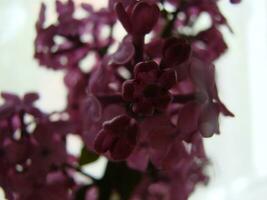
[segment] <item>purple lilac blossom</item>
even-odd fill
[[[10,93],[2,93],[3,103],[0,107],[0,186],[4,189],[6,197],[11,200],[60,199],[80,200],[107,199],[116,193],[121,199],[144,200],[187,200],[198,184],[207,184],[209,179],[204,170],[209,163],[203,144],[204,138],[219,134],[219,115],[234,116],[220,100],[216,84],[214,62],[227,51],[227,45],[220,30],[221,25],[232,29],[218,7],[218,1],[210,0],[110,0],[107,8],[96,10],[89,4],[75,5],[73,0],[65,1],[56,1],[57,22],[46,27],[46,6],[42,3],[36,27],[37,36],[34,43],[35,51],[34,56],[41,66],[54,70],[64,70],[64,81],[67,91],[67,103],[64,111],[53,113],[46,113],[37,108],[35,104],[39,97],[37,93],[27,93],[22,98]],[[79,135],[83,141],[85,150],[89,160],[98,153],[109,160],[105,175],[99,180],[91,178],[91,184],[80,184],[75,179],[75,172],[90,177],[81,170],[84,151],[77,157],[70,155],[66,149],[66,139],[69,133]],[[182,28],[191,28],[203,12],[209,15],[212,26],[197,33],[184,33]],[[125,30],[127,34],[119,40],[115,39],[113,28],[118,21]],[[85,72],[80,63],[89,55],[93,55],[95,59],[92,64],[92,69]],[[86,13],[82,18],[76,18],[74,13],[79,8]],[[117,43],[118,48],[110,54],[110,47]],[[166,7],[167,2],[172,5],[174,11],[169,11]],[[239,3],[241,0],[231,0],[230,3]],[[58,115],[55,121],[52,115]],[[148,34],[151,39],[145,40]],[[30,116],[31,122],[25,119]],[[105,32],[108,27],[109,33]]]

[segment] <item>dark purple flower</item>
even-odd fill
[[[106,122],[103,124],[103,128],[98,134],[95,140],[95,148],[97,152],[102,153],[109,151],[111,156],[114,160],[123,160],[127,158],[133,150],[136,144],[136,140],[138,129],[135,120],[125,115],[121,115],[116,117],[111,120]]]
[[[197,102],[193,101],[184,105],[180,111],[178,116],[177,125],[179,136],[179,137],[183,139],[187,139],[191,137],[194,133],[198,132],[199,128],[199,120],[201,112],[201,107]]]
[[[203,147],[202,140],[200,135],[196,135],[190,143],[183,142],[179,140],[174,140],[173,143],[168,146],[162,157],[161,164],[161,170],[155,171],[156,175],[156,178],[144,177],[144,178],[136,189],[133,195],[133,199],[153,199],[157,198],[161,199],[182,200],[187,200],[188,198],[195,188],[198,183],[206,184],[208,180],[207,176],[203,172],[203,170],[207,164],[207,160],[204,152],[203,151]]]
[[[207,62],[212,62],[220,57],[227,49],[228,48],[225,42],[221,32],[215,27],[212,27],[207,30],[200,32],[194,39],[192,46],[194,54],[202,60],[206,61]]]
[[[213,135],[213,133],[219,133],[218,120],[219,113],[222,113],[227,116],[234,116],[225,106],[220,100],[217,92],[217,88],[215,80],[215,76],[214,65],[207,63],[205,63],[197,59],[194,59],[191,65],[190,71],[193,82],[196,84],[197,90],[201,95],[202,97],[200,104],[201,104],[201,112],[199,124],[202,135],[208,137]]]
[[[158,19],[159,15],[159,9],[156,4],[149,4],[148,2],[144,1],[136,1],[128,7],[128,8],[126,12],[124,7],[122,3],[117,3],[116,6],[116,10],[118,17],[118,18],[127,32],[133,35],[139,36],[143,36],[151,31],[155,25]]]
[[[184,39],[180,38],[176,38],[172,37],[174,38],[170,38],[165,41],[162,51],[162,54],[161,67],[165,68],[176,67],[185,62],[190,58],[191,52],[191,47],[189,43]]]
[[[90,106],[90,109],[100,109],[100,113],[97,114],[97,118],[90,113],[88,113],[88,110],[84,109],[83,118],[83,139],[88,149],[94,150],[94,145],[98,132],[100,132],[103,127],[101,126],[107,121],[109,121],[116,117],[121,115],[125,115],[125,110],[123,106],[115,104],[114,103],[109,105],[102,106],[100,102],[94,97],[95,98]],[[85,102],[85,107],[87,107],[86,103]]]
[[[122,92],[123,98],[127,101],[132,102],[132,108],[133,112],[140,114],[150,115],[157,111],[161,111],[165,109],[172,100],[171,94],[167,91],[176,83],[176,75],[175,71],[171,70],[167,70],[160,72],[159,67],[154,61],[146,61],[148,62],[143,62],[136,65],[134,69],[134,79],[130,80],[124,82]]]

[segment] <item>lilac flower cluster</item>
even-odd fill
[[[217,6],[218,1],[210,0],[109,0],[109,7],[96,10],[88,3],[76,6],[72,0],[66,2],[56,1],[57,23],[45,27],[46,18],[45,14],[46,6],[42,4],[36,27],[35,52],[34,56],[42,66],[55,70],[64,70],[64,82],[68,92],[66,109],[58,114],[58,120],[53,120],[54,113],[46,114],[33,105],[39,96],[34,93],[28,93],[22,99],[10,93],[2,93],[4,103],[0,107],[0,186],[4,189],[7,198],[12,200],[57,199],[101,199],[105,200],[116,194],[122,199],[142,200],[146,199],[187,200],[198,183],[207,184],[208,178],[204,171],[208,162],[203,145],[203,138],[212,136],[219,133],[218,115],[233,116],[219,98],[216,83],[214,62],[226,51],[227,46],[220,31],[221,25],[231,28]],[[84,157],[91,161],[98,154],[104,155],[110,160],[104,177],[98,181],[92,178],[92,184],[81,185],[76,182],[74,171],[85,174],[80,168],[83,164]],[[82,138],[85,146],[80,158],[69,155],[66,149],[66,138],[69,133],[75,133]],[[212,22],[210,27],[197,33],[183,30],[187,27],[189,31],[202,13],[207,13]],[[118,21],[128,33],[120,41],[117,40],[112,30]],[[89,54],[95,58],[90,71],[82,70],[81,63]],[[77,8],[86,14],[78,19],[74,14]],[[115,52],[110,52],[113,44],[119,45]],[[171,6],[174,12],[166,8]],[[31,122],[25,122],[30,116]],[[240,1],[231,1],[232,4]],[[149,35],[150,40],[145,39]],[[121,177],[120,181],[116,176]]]
[[[70,191],[74,186],[71,175],[63,166],[72,160],[66,152],[65,143],[66,134],[72,131],[69,123],[61,120],[57,121],[51,121],[50,117],[35,107],[34,104],[38,97],[37,93],[28,93],[21,99],[16,95],[9,93],[2,93],[2,98],[6,101],[0,108],[0,128],[1,132],[0,139],[0,168],[1,172],[0,177],[0,185],[4,188],[7,199],[13,200],[18,199],[24,200],[43,199],[51,199],[55,200],[59,197],[67,199]],[[32,121],[27,122],[28,118]]]

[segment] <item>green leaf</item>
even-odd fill
[[[88,151],[86,147],[83,147],[81,153],[79,161],[79,165],[82,166],[96,161],[99,157],[100,156],[94,153],[95,152]]]

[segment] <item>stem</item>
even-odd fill
[[[133,43],[135,47],[135,64],[143,60],[144,43],[144,37],[143,35],[139,36],[135,35],[133,37]]]

